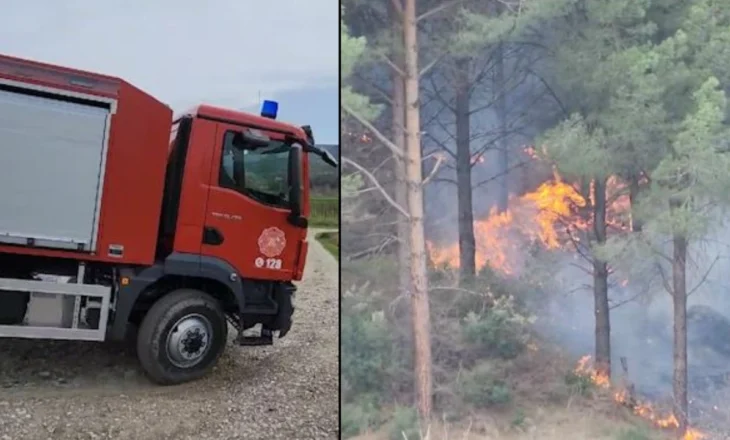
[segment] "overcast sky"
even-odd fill
[[[121,77],[181,111],[202,102],[228,107],[258,111],[258,97],[279,100],[279,120],[312,126],[318,143],[338,143],[339,4],[337,0],[78,0],[26,0],[3,2],[0,17],[0,53],[64,65]]]

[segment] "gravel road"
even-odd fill
[[[135,356],[123,345],[49,341],[0,340],[0,440],[90,439],[149,440],[260,439],[322,439],[337,438],[339,416],[338,317],[338,263],[314,238],[315,230],[310,232],[310,248],[304,280],[299,285],[294,326],[287,336],[268,347],[235,347],[230,344],[215,370],[206,379],[176,387],[158,387],[151,384],[140,371]]]

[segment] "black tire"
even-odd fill
[[[137,337],[137,355],[143,369],[151,380],[161,385],[174,385],[198,379],[203,376],[215,365],[225,348],[228,330],[226,318],[219,302],[209,295],[201,291],[190,289],[180,289],[165,295],[154,304],[142,320]],[[188,347],[185,343],[191,341],[198,349],[193,348],[185,353],[200,353],[196,363],[192,365],[181,365],[174,356],[182,351],[168,348],[168,338],[178,338],[180,342],[176,346],[185,345],[185,351]],[[195,341],[195,328],[191,328],[189,322],[208,324],[208,338],[204,348],[200,348],[201,344],[200,340]],[[188,329],[180,329],[183,325],[188,325]],[[176,332],[186,332],[177,336]],[[185,336],[193,334],[192,338]],[[198,337],[202,333],[198,331]]]

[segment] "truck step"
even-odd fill
[[[262,346],[273,345],[273,335],[271,331],[267,329],[262,329],[260,336],[243,336],[240,332],[236,340],[236,343],[241,346]]]

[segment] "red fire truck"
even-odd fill
[[[308,246],[306,237],[309,208],[309,160],[312,155],[336,167],[335,157],[315,145],[311,129],[276,121],[277,103],[265,101],[261,116],[204,105],[174,118],[171,108],[119,78],[0,55],[0,337],[103,341],[125,339],[129,329],[136,329],[136,348],[142,368],[155,383],[174,384],[200,378],[214,365],[226,347],[229,324],[238,331],[238,345],[272,345],[274,336],[284,337],[292,326],[294,283],[302,278]]]

